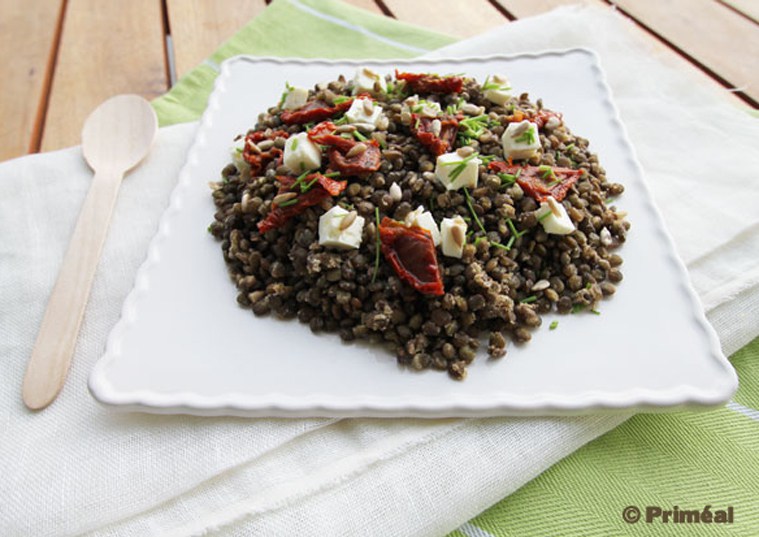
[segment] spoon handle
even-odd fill
[[[31,409],[36,410],[44,408],[54,400],[64,384],[75,347],[83,315],[108,229],[123,173],[119,171],[108,170],[96,172],[79,214],[78,219],[42,321],[26,371],[22,392],[23,401]]]

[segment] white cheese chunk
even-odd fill
[[[242,171],[248,168],[248,164],[243,158],[243,151],[246,143],[245,136],[241,136],[236,140],[234,141],[230,151],[233,163],[237,168],[238,170]]]
[[[486,81],[483,85],[485,98],[498,105],[503,105],[511,98],[511,87],[506,77],[499,75],[492,75],[486,79]]]
[[[404,222],[408,225],[417,226],[427,230],[431,233],[433,240],[435,246],[439,245],[441,238],[437,223],[435,222],[434,218],[430,212],[424,210],[424,206],[419,206],[417,209],[411,212],[406,217]]]
[[[461,258],[463,253],[463,249],[466,242],[467,224],[461,216],[458,215],[453,218],[444,218],[441,223],[440,227],[442,250],[443,254],[450,257]]]
[[[355,212],[346,210],[339,206],[335,206],[320,217],[318,232],[320,245],[341,249],[354,249],[360,246],[362,238],[362,233],[365,221],[364,217],[356,216],[354,220],[349,214],[355,215]],[[349,219],[353,219],[351,223]]]
[[[353,82],[353,96],[365,92],[372,93],[376,93],[375,88],[375,84],[379,84],[379,91],[385,93],[387,90],[386,82],[384,77],[367,67],[359,67],[356,72]]]
[[[348,110],[346,111],[345,116],[350,124],[367,127],[371,130],[375,129],[381,121],[383,115],[382,108],[378,106],[370,99],[359,98],[354,100]]]
[[[565,235],[573,232],[575,227],[567,212],[562,204],[552,197],[548,197],[546,201],[542,202],[537,212],[538,219],[546,232],[550,234]]]
[[[402,104],[402,112],[413,113],[418,114],[423,117],[428,117],[433,118],[439,116],[442,112],[441,105],[437,102],[424,99],[419,99],[418,95],[412,95],[404,100]]]
[[[545,124],[545,128],[549,130],[555,129],[555,128],[559,127],[562,123],[562,121],[560,117],[555,115],[551,115],[548,119]]]
[[[438,180],[445,186],[447,190],[456,190],[465,187],[474,188],[478,185],[479,169],[481,161],[478,157],[462,156],[458,151],[444,154],[437,157],[436,163],[435,174]]]
[[[510,123],[502,135],[502,142],[504,158],[521,159],[528,159],[537,153],[541,146],[537,124],[525,120],[518,123]]]
[[[309,139],[307,133],[303,132],[289,137],[286,141],[283,158],[283,164],[290,169],[292,173],[298,175],[305,171],[317,169],[321,167],[321,149]]]
[[[288,86],[288,91],[283,102],[282,109],[287,110],[294,110],[300,108],[306,104],[309,93],[307,89],[299,87],[292,87]]]

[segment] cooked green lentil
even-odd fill
[[[604,200],[621,196],[624,186],[608,181],[596,155],[589,151],[589,141],[573,134],[563,123],[540,128],[541,151],[527,163],[585,170],[562,202],[576,228],[570,235],[546,234],[536,214],[539,205],[511,178],[500,177],[481,164],[476,189],[448,191],[434,176],[435,158],[410,132],[410,115],[401,104],[410,93],[398,82],[393,93],[374,95],[388,120],[384,129],[365,134],[383,146],[380,170],[360,179],[354,177],[342,194],[311,207],[281,227],[261,234],[256,226],[270,211],[273,198],[279,194],[276,176],[290,173],[274,160],[258,176],[251,176],[246,166],[229,164],[222,170],[222,181],[212,184],[217,213],[208,230],[218,239],[232,280],[239,290],[237,302],[260,316],[272,314],[283,319],[296,318],[315,331],[337,332],[346,341],[358,339],[384,343],[396,355],[398,362],[416,370],[431,368],[448,372],[452,378],[462,379],[484,340],[492,358],[504,357],[508,341],[527,343],[546,312],[594,311],[602,297],[611,297],[622,278],[621,257],[612,251],[624,242],[630,226],[624,215]],[[431,212],[436,222],[459,215],[470,223],[461,260],[436,253],[446,292],[441,296],[423,295],[401,280],[382,255],[377,262],[377,223],[383,215],[401,221],[420,204]],[[484,97],[480,84],[467,77],[461,94],[419,95],[420,99],[439,102],[441,108],[454,107],[465,117],[475,117],[476,136],[459,136],[450,152],[465,143],[482,156],[504,160],[500,137],[516,112],[530,116],[543,109],[542,100],[532,103],[526,93],[497,106]],[[360,248],[337,251],[321,246],[318,241],[318,217],[337,204],[365,219]],[[313,88],[308,95],[331,103],[351,96],[353,83],[342,78]],[[279,105],[260,115],[253,131],[284,130],[291,134],[306,131],[308,126],[282,124]],[[283,137],[260,143],[260,150],[285,147]],[[352,125],[342,125],[339,132],[351,133],[357,130]]]

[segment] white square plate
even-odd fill
[[[594,53],[584,48],[560,52],[452,60],[348,61],[258,59],[239,56],[225,62],[170,203],[124,307],[122,317],[108,338],[106,352],[91,372],[90,390],[103,403],[150,412],[256,416],[479,416],[582,413],[626,408],[651,409],[718,405],[728,400],[737,388],[737,379],[704,315],[645,184]],[[567,125],[576,134],[588,139],[611,181],[624,183],[626,190],[616,204],[629,213],[632,229],[622,250],[624,279],[614,297],[600,304],[601,315],[582,314],[558,316],[559,328],[549,331],[550,315],[526,346],[510,345],[506,358],[488,361],[483,350],[462,383],[436,371],[414,372],[398,366],[392,353],[360,343],[343,344],[337,335],[315,335],[300,322],[260,318],[236,305],[236,290],[228,276],[219,245],[206,231],[215,211],[208,187],[228,161],[232,138],[254,126],[258,114],[278,101],[285,82],[306,87],[344,75],[351,76],[360,63],[387,74],[396,67],[413,72],[462,72],[481,81],[491,73],[506,73],[515,89],[543,99],[546,107],[563,113]]]

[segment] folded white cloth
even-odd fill
[[[183,162],[195,125],[184,125],[161,130],[155,149],[144,164],[125,179],[86,315],[67,385],[56,402],[42,413],[27,412],[20,400],[21,379],[61,259],[91,176],[77,148],[14,160],[0,166],[0,378],[0,536],[293,535],[443,535],[513,491],[574,450],[626,419],[625,415],[532,419],[435,420],[255,420],[115,413],[98,405],[87,392],[86,379],[119,313]],[[745,113],[649,56],[617,17],[605,11],[567,8],[539,18],[527,19],[450,48],[442,54],[479,54],[589,45],[599,52],[617,102],[657,199],[728,354],[756,335],[757,327],[735,308],[758,308],[756,264],[758,211],[752,210],[759,184],[750,174],[759,168],[759,125]]]

